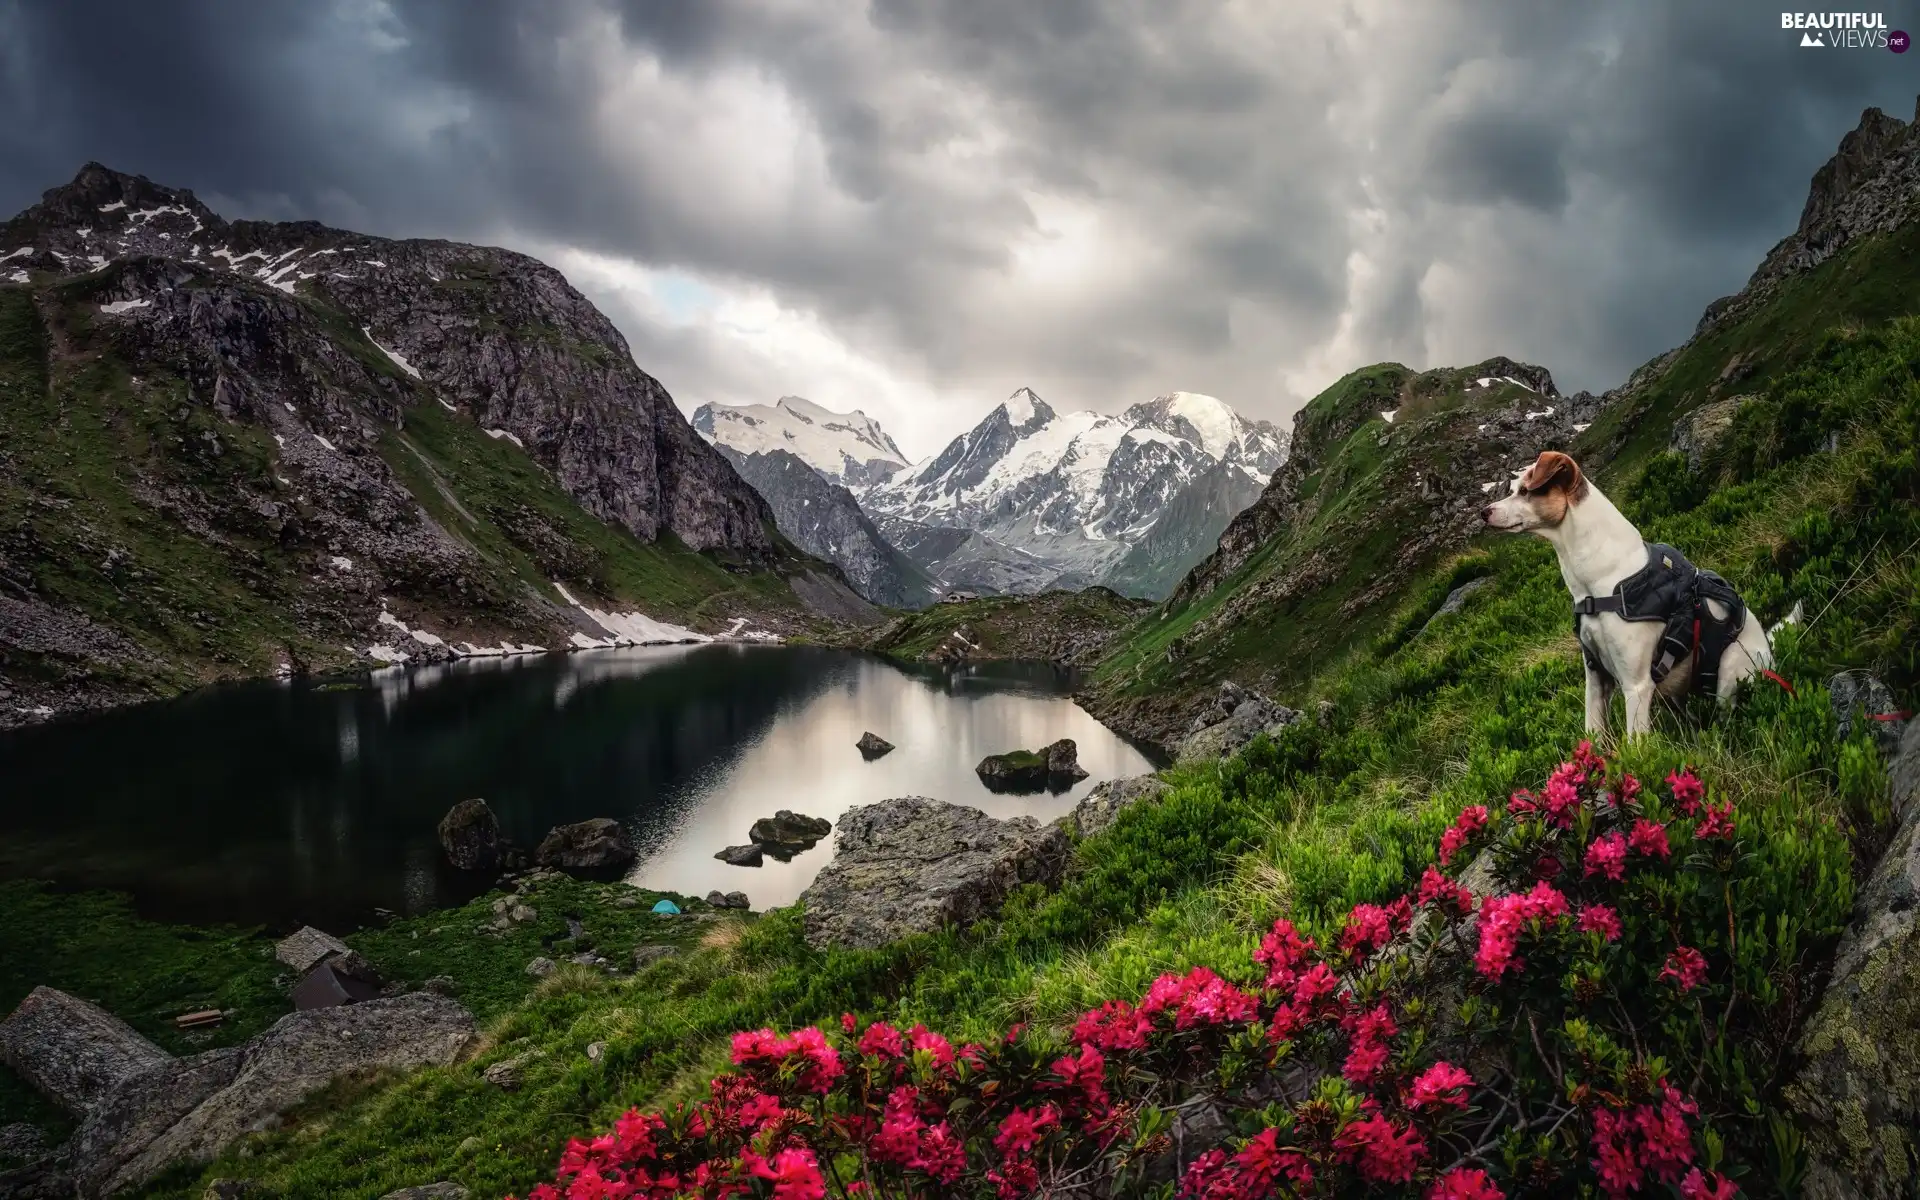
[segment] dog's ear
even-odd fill
[[[1559,488],[1565,491],[1570,501],[1577,501],[1585,496],[1587,489],[1586,481],[1577,464],[1564,452],[1549,450],[1542,453],[1522,478],[1521,487],[1528,493],[1540,493]]]

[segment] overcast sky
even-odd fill
[[[1563,389],[1603,389],[1687,335],[1707,302],[1739,287],[1769,246],[1795,225],[1810,176],[1869,104],[1909,119],[1920,84],[1920,52],[1801,48],[1774,8],[1749,2],[1593,0],[871,0],[0,0],[0,212],[23,209],[90,159],[194,191],[225,216],[316,219],[369,233],[498,242],[549,260],[607,311],[680,404],[769,402],[785,392],[879,417],[912,457],[931,453],[1024,383],[1061,408],[1117,409],[1172,389],[1212,392],[1250,415],[1281,419],[1345,371],[1386,358],[1425,368],[1504,354],[1548,366]],[[1890,28],[1920,28],[1912,3],[1885,13]]]

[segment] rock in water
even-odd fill
[[[864,733],[856,744],[858,749],[865,759],[871,761],[885,755],[895,748],[893,744],[869,731]]]
[[[759,867],[763,865],[764,851],[760,844],[747,845],[728,847],[715,854],[715,858],[730,865],[746,867]]]
[[[500,827],[497,818],[485,800],[476,798],[462,801],[449,810],[438,826],[439,840],[451,864],[457,869],[467,871],[494,871],[499,867],[501,846]]]
[[[1030,816],[997,821],[978,810],[922,797],[905,797],[853,809],[841,818],[837,853],[803,895],[807,941],[816,948],[834,945],[873,949],[913,933],[935,931],[948,924],[966,926],[998,908],[1012,888],[1025,883],[1057,884],[1068,857],[1067,835],[1055,825],[1042,826]]]
[[[278,943],[276,947],[276,959],[302,976],[327,959],[348,954],[350,949],[338,939],[312,926],[305,926]]]
[[[129,1079],[173,1059],[112,1014],[95,1005],[49,987],[36,987],[0,1026],[0,1058],[23,1079],[68,1112],[81,1117],[122,1089]]]
[[[1030,793],[1044,790],[1065,791],[1089,774],[1077,764],[1077,747],[1073,739],[1062,739],[1037,751],[1018,750],[985,758],[976,767],[976,773],[984,785],[994,792]]]
[[[752,826],[749,833],[751,841],[767,846],[789,846],[808,847],[831,832],[832,826],[828,820],[797,814],[789,810],[779,810],[772,818],[760,818]]]
[[[1142,801],[1154,798],[1164,793],[1168,785],[1154,774],[1105,781],[1095,786],[1089,794],[1079,802],[1072,815],[1080,836],[1089,837],[1104,831],[1126,809]]]
[[[1783,1093],[1807,1134],[1811,1165],[1800,1194],[1810,1200],[1892,1200],[1909,1195],[1920,1111],[1920,993],[1913,982],[1920,977],[1920,743],[1920,722],[1909,725],[1890,771],[1896,833],[1879,863],[1856,896],[1854,919],[1839,943],[1825,997],[1805,1028],[1799,1050],[1804,1067]]]
[[[595,870],[627,867],[638,857],[624,828],[619,822],[608,818],[597,818],[553,828],[535,850],[535,861],[542,866],[573,870]]]
[[[1042,752],[1046,757],[1050,784],[1057,787],[1062,780],[1070,784],[1086,778],[1089,773],[1077,763],[1077,745],[1073,740],[1063,738],[1045,747]]]
[[[984,785],[991,791],[1020,793],[1037,792],[1045,789],[1049,779],[1046,756],[1025,750],[1016,751],[985,757],[976,767],[976,773]]]

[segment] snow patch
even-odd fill
[[[144,299],[133,299],[111,302],[99,306],[101,313],[118,314],[150,306],[151,301]]]
[[[1168,394],[1170,415],[1183,418],[1199,432],[1201,449],[1215,459],[1223,459],[1237,440],[1236,418],[1233,410],[1218,398],[1206,394],[1178,391]]]
[[[336,446],[323,436],[314,433],[315,440],[328,451],[337,452]]]
[[[108,264],[109,260],[102,256],[98,255],[88,255],[87,260],[92,266],[93,270],[100,270],[105,268]]]
[[[1525,420],[1529,422],[1537,418],[1551,417],[1555,410],[1553,406],[1549,406],[1539,411],[1530,411],[1525,414]]]
[[[369,341],[407,374],[415,379],[422,379],[421,372],[410,363],[408,359],[377,341],[370,332],[370,327],[363,326],[363,333]]]
[[[519,437],[504,429],[485,429],[486,434],[491,438],[497,440],[504,439],[510,441],[516,446],[524,450],[524,444]]]
[[[330,558],[330,565],[337,570],[345,572],[349,572],[353,570],[353,561],[349,558],[337,555]]]
[[[715,638],[669,623],[655,620],[640,612],[612,613],[595,609],[582,604],[556,580],[553,586],[564,599],[607,635],[601,638],[577,631],[570,636],[570,644],[579,649],[605,648],[625,646],[712,642]]]
[[[285,437],[276,433],[272,435],[278,446],[284,449],[285,445]]]
[[[457,407],[440,397],[436,397],[437,402],[448,411],[458,413]]]
[[[1388,425],[1392,425],[1397,414],[1397,410],[1393,411],[1383,411],[1379,412],[1381,417]]]
[[[1570,428],[1577,434],[1585,431],[1591,427],[1591,423],[1586,424],[1575,424]]]
[[[33,251],[33,247],[29,245],[18,247],[4,255],[0,255],[0,262],[4,262],[16,257],[26,255],[30,255]]]
[[[1494,489],[1499,486],[1499,481],[1488,482],[1481,484],[1480,489],[1483,494],[1489,493]]]
[[[13,282],[18,283],[26,283],[30,282],[30,277],[26,271],[22,270],[16,270],[7,277]]]
[[[126,201],[122,199],[98,207],[98,211],[104,213],[120,210],[126,208]]]

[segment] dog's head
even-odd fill
[[[1587,497],[1588,485],[1578,465],[1567,455],[1558,451],[1546,451],[1528,468],[1514,477],[1509,495],[1485,508],[1482,515],[1487,526],[1506,532],[1522,533],[1556,527],[1565,519],[1568,509]]]

